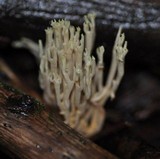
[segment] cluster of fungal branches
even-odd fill
[[[70,22],[65,20],[53,21],[51,22],[51,26],[45,30],[46,34],[46,40],[44,48],[41,41],[39,41],[40,55],[40,70],[39,77],[40,85],[44,92],[44,99],[50,104],[57,104],[60,110],[60,114],[64,116],[64,122],[69,125],[73,128],[84,134],[89,137],[100,131],[102,127],[105,118],[105,114],[104,105],[108,98],[114,98],[117,89],[123,76],[124,72],[124,60],[125,56],[128,52],[124,34],[121,33],[121,27],[119,30],[115,42],[113,49],[111,65],[107,79],[103,82],[104,65],[103,58],[104,50],[103,46],[98,47],[96,51],[97,52],[98,62],[96,62],[95,58],[92,54],[94,44],[95,36],[95,17],[93,14],[89,14],[84,17],[85,21],[83,25],[83,34],[79,27],[76,28],[70,24]]]

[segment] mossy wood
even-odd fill
[[[3,83],[0,83],[0,141],[0,145],[7,149],[12,154],[20,158],[27,159],[35,159],[39,158],[44,159],[80,159],[85,159],[89,158],[96,159],[116,159],[117,157],[99,147],[93,143],[89,140],[85,138],[69,127],[62,122],[55,114],[51,115],[52,117],[50,119],[50,115],[45,111],[44,106],[31,97],[20,92]]]

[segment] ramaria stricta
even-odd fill
[[[113,49],[112,55],[112,59],[110,68],[108,76],[105,82],[103,80],[103,73],[104,65],[103,61],[104,47],[102,46],[98,47],[96,51],[98,59],[98,62],[95,61],[95,57],[92,54],[94,43],[96,31],[95,30],[95,17],[93,14],[89,14],[84,17],[85,21],[83,25],[84,35],[79,27],[76,28],[70,24],[70,22],[65,20],[53,21],[51,22],[51,26],[45,30],[46,34],[46,42],[44,48],[41,43],[43,42],[39,41],[40,53],[40,70],[39,77],[40,85],[44,92],[44,98],[48,104],[52,104],[56,102],[60,110],[60,114],[64,116],[64,122],[73,128],[85,135],[89,137],[95,134],[100,131],[104,123],[105,115],[104,105],[107,99],[115,97],[115,93],[117,89],[124,74],[124,58],[128,51],[127,48],[127,43],[125,40],[125,35],[121,33],[121,27],[119,30],[115,42]]]

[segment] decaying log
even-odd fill
[[[13,38],[18,37],[25,36],[36,39],[41,37],[39,36],[43,33],[39,33],[45,29],[48,25],[49,21],[55,19],[65,19],[69,20],[77,25],[82,25],[83,16],[89,13],[89,12],[93,12],[97,14],[97,19],[96,23],[99,31],[104,31],[116,29],[122,25],[125,30],[129,29],[130,30],[139,30],[143,32],[157,32],[160,27],[160,20],[159,16],[160,12],[160,3],[157,1],[147,0],[149,1],[143,0],[136,1],[124,0],[101,0],[103,1],[95,0],[89,0],[87,1],[83,0],[79,0],[75,1],[71,0],[66,1],[60,0],[51,1],[49,0],[41,0],[37,1],[31,0],[26,1],[16,0],[2,0],[0,3],[0,23],[1,21],[0,31],[1,35],[8,35]],[[35,29],[38,32],[35,35]]]
[[[160,21],[159,17],[160,9],[160,2],[151,0],[140,0],[136,1],[124,0],[111,0],[113,1],[105,0],[87,0],[89,1],[81,0],[76,1],[72,0],[63,1],[65,0],[57,0],[53,1],[47,0],[41,0],[37,1],[33,0],[24,1],[18,0],[1,0],[0,5],[0,18],[2,23],[7,25],[8,24],[17,24],[17,26],[40,29],[45,26],[48,20],[65,18],[77,24],[82,24],[83,16],[89,13],[87,12],[92,12],[96,13],[97,17],[97,24],[101,26],[109,26],[117,28],[121,25],[126,29],[142,29],[140,30],[147,29],[158,29],[160,26]]]
[[[10,151],[13,154],[20,158],[27,159],[35,159],[39,158],[44,159],[81,159],[85,159],[89,158],[94,159],[116,159],[117,157],[99,147],[73,130],[62,122],[56,114],[52,113],[48,115],[45,110],[43,105],[42,105],[31,97],[21,93],[7,85],[3,83],[0,83],[0,139],[1,137],[0,145],[4,147]]]
[[[96,23],[97,25],[97,36],[96,45],[104,45],[108,52],[111,50],[115,36],[119,26],[122,25],[125,31],[127,40],[129,43],[129,50],[130,54],[128,54],[127,60],[130,65],[134,67],[136,62],[138,67],[142,67],[142,63],[145,65],[152,65],[152,69],[156,69],[160,60],[159,52],[160,44],[159,46],[160,36],[160,17],[159,19],[160,11],[160,2],[156,0],[138,0],[134,1],[128,0],[86,0],[88,1],[82,0],[66,0],[68,1],[61,0],[57,0],[53,1],[49,0],[38,0],[40,1],[32,0],[25,1],[19,0],[0,0],[0,46],[7,46],[14,40],[20,39],[22,37],[27,37],[35,40],[36,41],[41,38],[44,39],[44,30],[49,24],[50,20],[55,19],[64,18],[71,21],[72,24],[78,25],[82,25],[83,17],[86,14],[90,12],[95,12],[97,15]]]

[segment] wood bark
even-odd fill
[[[37,1],[31,0],[26,1],[24,0],[2,0],[0,3],[0,20],[1,24],[0,29],[2,35],[7,35],[11,38],[17,38],[23,36],[31,37],[35,39],[41,37],[42,33],[39,32],[43,31],[48,25],[50,20],[57,19],[65,19],[69,20],[77,25],[82,25],[83,20],[83,16],[91,12],[96,13],[97,17],[96,23],[98,30],[103,31],[116,29],[122,26],[126,30],[139,30],[143,32],[149,31],[156,32],[160,29],[160,17],[159,19],[160,12],[160,1],[144,0],[138,0],[134,1],[126,0],[100,0],[89,0],[87,1],[83,0],[79,0],[75,1],[71,0],[66,1],[60,0],[51,1],[49,0],[41,0]],[[37,34],[33,31],[37,30]],[[150,35],[151,37],[154,35]]]
[[[15,90],[6,84],[0,83],[0,139],[1,137],[0,145],[7,149],[10,153],[15,155],[20,158],[27,159],[35,159],[39,158],[44,159],[80,159],[85,159],[89,158],[96,159],[116,159],[117,157],[99,147],[73,130],[62,122],[56,114],[52,113],[48,114],[44,109],[43,105],[36,101],[31,97],[21,93]]]
[[[0,14],[1,22],[11,24],[16,23],[14,24],[20,25],[24,27],[31,28],[38,27],[36,28],[41,28],[47,23],[43,23],[49,20],[55,19],[59,19],[64,18],[76,23],[77,24],[81,24],[84,15],[88,14],[89,12],[93,12],[97,14],[97,23],[102,26],[109,26],[117,28],[121,25],[125,28],[134,29],[156,29],[160,27],[160,21],[159,17],[160,9],[160,2],[151,0],[137,0],[133,1],[127,0],[111,0],[113,1],[105,0],[87,0],[89,1],[81,0],[76,1],[72,0],[65,1],[61,0],[49,1],[51,0],[41,0],[37,1],[31,0],[26,1],[24,0],[2,0],[0,3]]]
[[[160,60],[159,51],[160,47],[159,43],[160,39],[160,17],[159,19],[160,11],[160,2],[157,0],[137,0],[133,1],[129,0],[86,0],[88,1],[82,0],[66,0],[68,1],[58,0],[53,1],[49,0],[38,0],[40,1],[32,0],[0,0],[0,47],[7,47],[14,40],[20,39],[22,37],[27,37],[32,39],[36,41],[41,38],[44,39],[44,30],[49,26],[50,20],[57,19],[64,19],[70,20],[72,24],[78,25],[82,25],[84,15],[91,12],[95,12],[97,15],[96,21],[97,35],[96,42],[96,46],[103,44],[109,53],[111,51],[116,34],[119,26],[123,26],[127,41],[128,41],[129,53],[126,60],[131,67],[135,67],[135,62],[138,67],[142,67],[142,63],[147,66],[152,64],[152,68],[148,69],[157,69]]]

